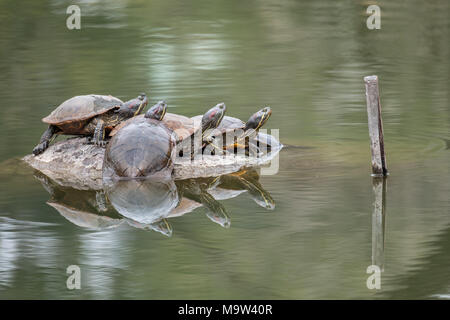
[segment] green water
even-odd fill
[[[66,29],[66,9],[73,1],[14,1],[0,0],[0,298],[52,299],[109,298],[188,299],[194,298],[311,299],[450,298],[450,152],[444,139],[450,139],[450,10],[448,1],[374,1],[382,10],[380,31],[366,29],[366,1],[172,1],[81,1],[81,30]],[[206,218],[204,206],[182,216],[169,218],[173,236],[139,229],[124,223],[113,229],[94,230],[74,224],[46,203],[52,197],[32,170],[27,170],[14,160],[30,153],[46,126],[39,120],[66,99],[83,93],[111,94],[126,101],[144,90],[152,103],[165,98],[172,112],[192,116],[203,113],[210,106],[225,101],[228,114],[245,119],[263,105],[270,105],[274,112],[266,127],[280,130],[281,142],[299,147],[281,150],[279,174],[260,177],[259,182],[275,201],[274,211],[259,206],[247,192],[221,201],[232,223],[226,229]],[[372,221],[375,194],[372,187],[363,76],[379,75],[389,176],[387,184],[384,222],[379,224]],[[382,267],[380,290],[368,290],[366,268],[373,264],[372,255]],[[81,268],[81,290],[66,289],[66,267],[76,264]],[[77,198],[76,191],[66,191]]]

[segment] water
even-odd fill
[[[181,1],[114,1],[81,2],[82,30],[68,30],[65,25],[67,1],[4,1],[0,1],[0,220],[0,298],[99,298],[183,298],[311,299],[448,298],[450,293],[450,169],[450,152],[444,139],[450,139],[449,62],[449,2],[444,0],[424,4],[419,0],[404,2],[376,1],[382,8],[382,30],[369,31],[365,25],[366,1],[201,1],[191,4]],[[112,94],[126,101],[143,90],[153,102],[165,98],[172,112],[193,116],[224,100],[229,114],[244,119],[265,104],[274,110],[266,128],[279,128],[281,141],[292,146],[281,151],[278,175],[259,177],[259,182],[275,201],[274,211],[259,206],[247,192],[219,201],[230,217],[231,227],[225,228],[207,218],[205,206],[179,217],[169,218],[172,236],[122,223],[115,228],[96,230],[75,225],[46,203],[52,197],[33,171],[22,167],[15,159],[30,153],[46,126],[39,121],[66,98],[87,93]],[[387,181],[384,223],[372,218],[375,198],[371,177],[363,76],[379,75],[388,165],[391,174]],[[373,250],[375,262],[382,264],[381,290],[368,290],[366,267],[372,265]],[[71,291],[66,288],[66,267],[79,264],[82,274],[82,289]],[[67,196],[80,197],[76,190],[68,191]]]

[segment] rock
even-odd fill
[[[49,147],[45,152],[38,156],[28,155],[22,159],[33,168],[40,171],[63,186],[69,186],[84,190],[90,189],[99,190],[103,188],[102,179],[102,169],[104,153],[105,149],[91,144],[87,144],[87,138],[71,138],[66,140],[57,142]],[[173,176],[175,180],[179,180],[193,178],[217,176],[238,171],[245,167],[261,166],[268,163],[281,149],[281,143],[278,149],[261,158],[247,157],[240,155],[220,156],[205,155],[192,161],[188,158],[176,158],[174,162],[174,169]]]
[[[102,180],[101,165],[103,162],[104,149],[91,144],[87,144],[87,138],[73,138],[58,142],[49,147],[45,152],[37,156],[32,155],[28,155],[23,158],[25,162],[35,169],[40,171],[63,186],[73,186],[79,189],[93,189],[97,190],[102,188]]]

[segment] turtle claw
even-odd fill
[[[104,140],[100,140],[102,141],[96,141],[95,144],[96,145],[100,147],[105,148],[107,146],[108,142]]]
[[[48,147],[48,141],[46,141],[39,144],[34,148],[32,152],[36,156],[44,152]]]
[[[94,138],[88,138],[87,143],[88,144],[93,144],[95,145],[103,148],[107,146],[108,142],[108,141],[103,140],[97,141],[96,142]]]

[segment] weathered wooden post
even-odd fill
[[[373,180],[373,190],[375,197],[374,205],[372,215],[372,265],[378,265],[383,272],[384,266],[384,250],[385,228],[386,204],[386,177],[388,174],[384,147],[383,126],[381,112],[381,107],[378,84],[378,77],[375,75],[364,77],[367,107],[369,133],[370,139],[372,172]]]
[[[383,128],[381,113],[381,108],[378,84],[378,78],[375,74],[374,76],[368,76],[364,77],[366,96],[368,119],[369,136],[371,141],[372,169],[372,176],[376,176],[380,177],[388,175],[385,153],[384,149]]]

